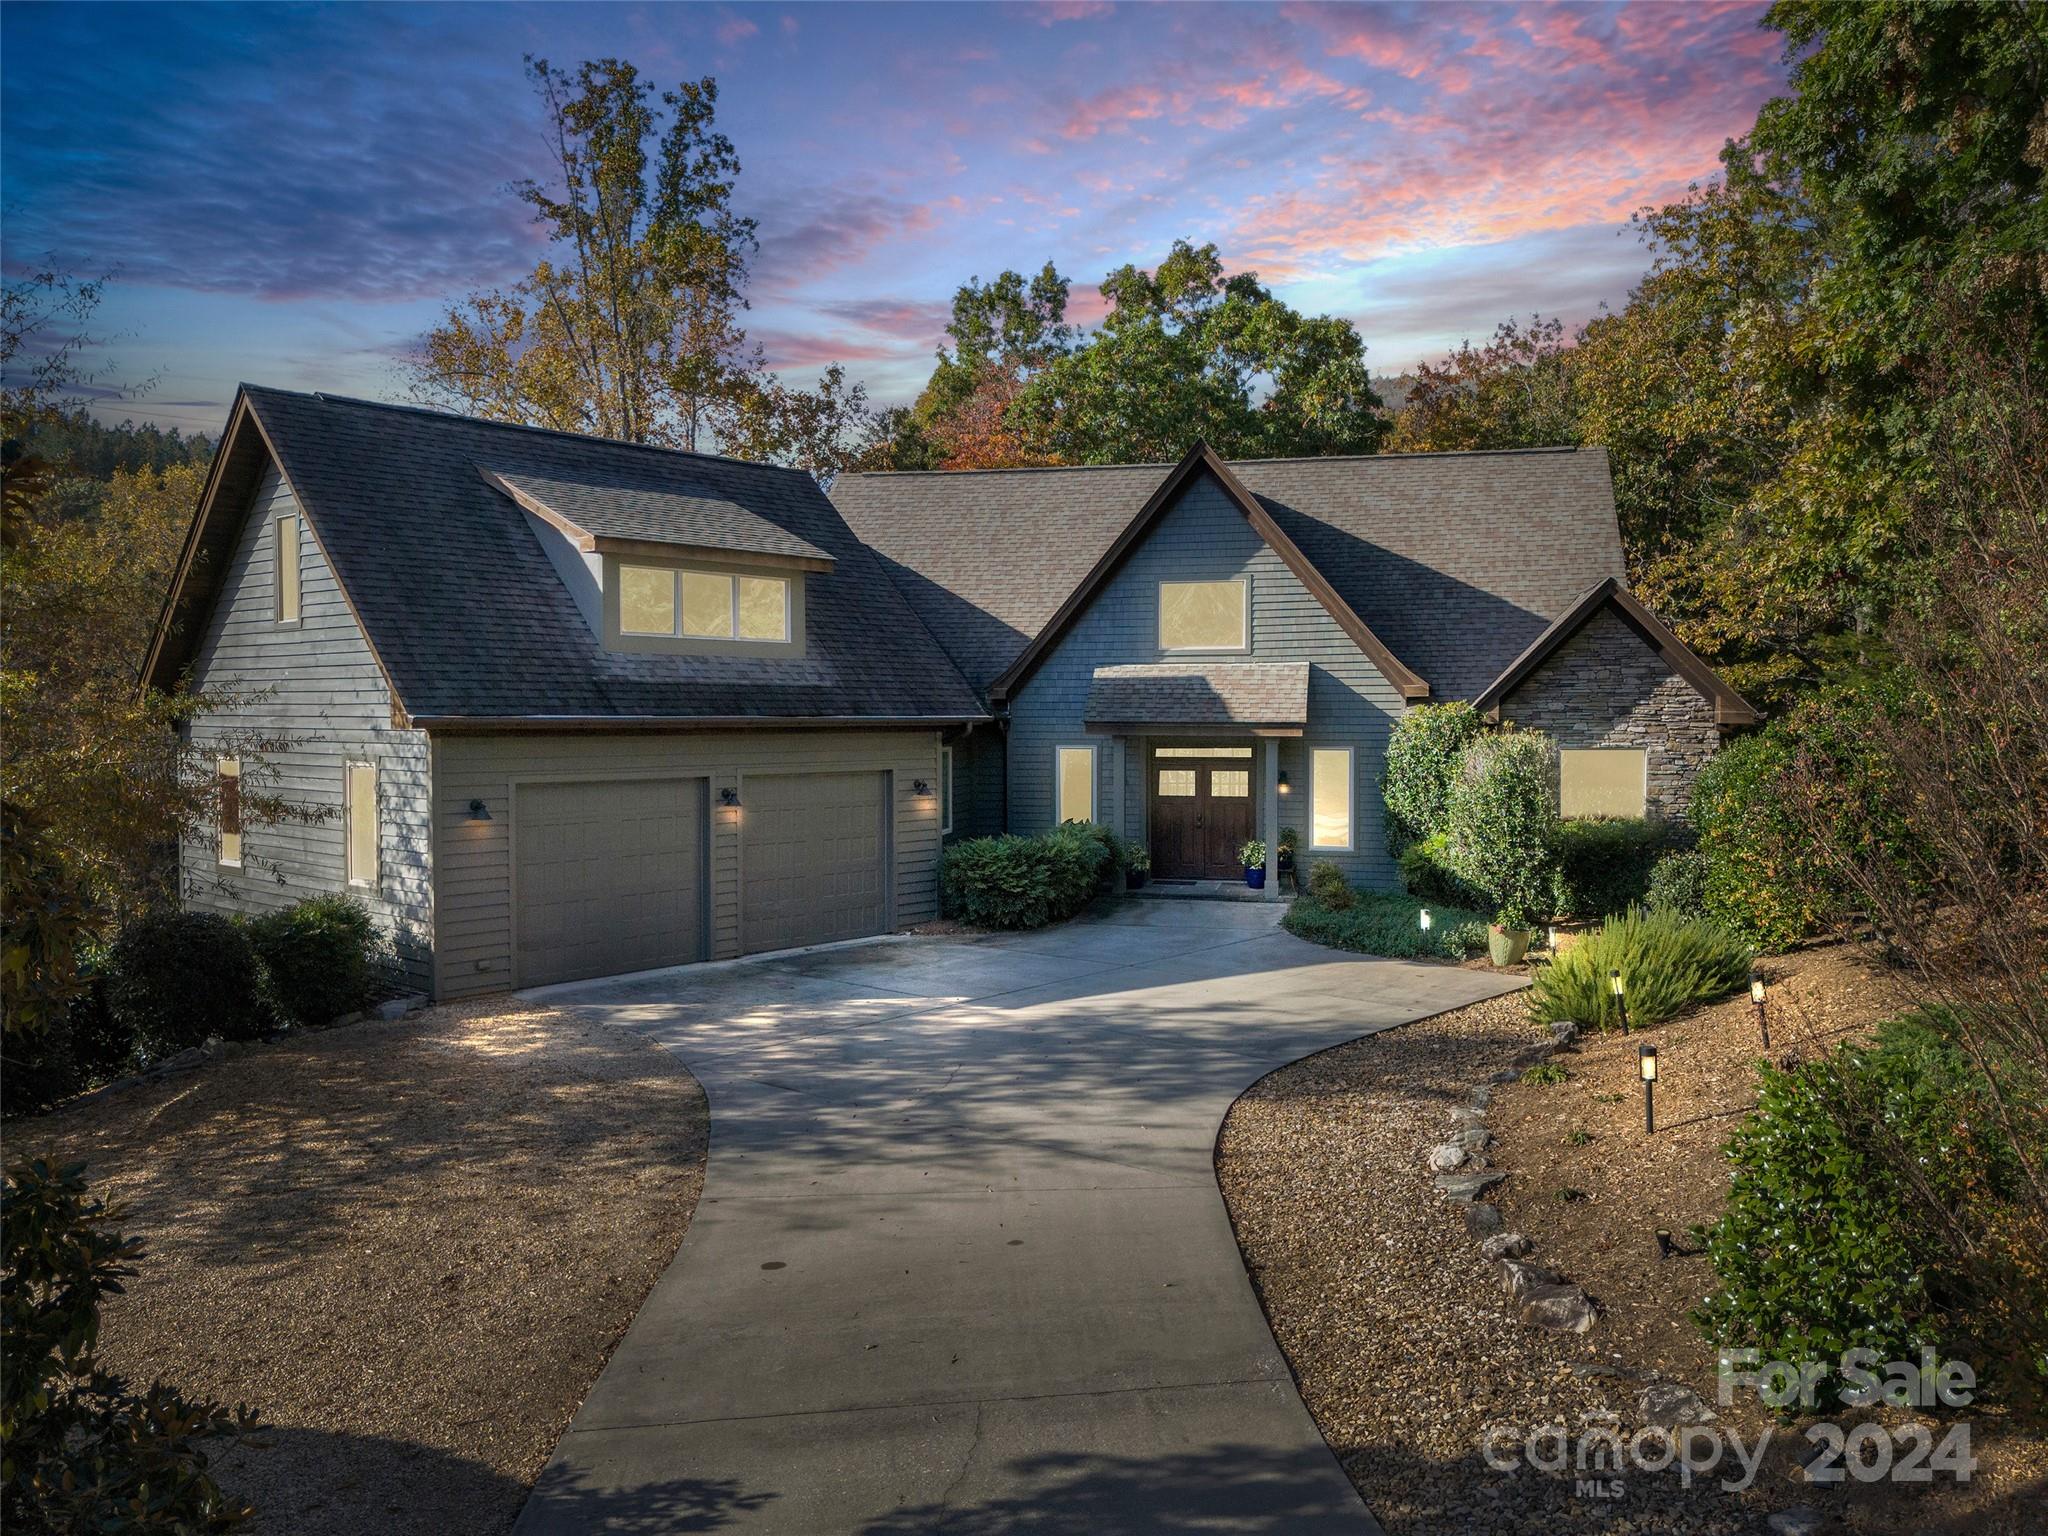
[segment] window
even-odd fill
[[[1160,582],[1159,587],[1159,643],[1163,650],[1246,650],[1249,644],[1247,620],[1248,583],[1242,579],[1206,582]]]
[[[1158,794],[1162,797],[1193,797],[1196,793],[1196,772],[1192,769],[1163,769],[1158,772]]]
[[[618,565],[619,628],[622,635],[783,643],[790,639],[790,584],[788,579],[626,564]]]
[[[1249,771],[1212,769],[1210,773],[1210,792],[1212,797],[1243,798],[1249,796]]]
[[[345,768],[345,858],[347,883],[353,886],[374,887],[377,880],[378,858],[378,811],[375,766],[367,763],[348,763]]]
[[[240,764],[237,758],[221,758],[217,762],[218,836],[217,858],[220,865],[241,868],[243,855],[240,798]]]
[[[1250,746],[1174,747],[1156,747],[1154,754],[1156,758],[1250,759],[1254,752]]]
[[[1348,851],[1352,846],[1352,751],[1348,748],[1317,748],[1311,752],[1311,780],[1312,848]]]
[[[940,751],[940,807],[942,836],[953,832],[953,783],[954,755],[952,747],[942,747]]]
[[[275,591],[275,611],[277,623],[298,624],[301,616],[301,568],[298,518],[294,513],[276,518],[274,523]]]
[[[1639,818],[1646,813],[1646,751],[1639,749],[1567,749],[1560,751],[1560,813],[1564,818],[1616,817]]]
[[[1056,821],[1095,821],[1095,749],[1091,746],[1061,746],[1056,751]]]

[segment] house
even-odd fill
[[[1390,723],[1413,702],[1454,697],[1560,735],[1566,809],[1677,815],[1701,760],[1752,712],[1626,592],[1604,455],[1581,450],[1225,464],[1199,445],[1179,465],[840,478],[829,498],[802,472],[368,402],[246,386],[237,395],[145,666],[145,682],[241,692],[243,705],[186,724],[220,781],[220,823],[179,851],[188,905],[244,913],[346,889],[372,907],[414,984],[445,997],[852,938],[930,919],[945,840],[1084,816],[1148,842],[1162,876],[1229,873],[1241,840],[1295,826],[1304,849],[1367,882],[1391,882],[1376,795]],[[298,806],[306,819],[241,825],[245,770]]]

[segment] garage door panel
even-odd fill
[[[518,980],[533,985],[704,960],[705,782],[699,779],[524,784],[517,787],[514,819]]]
[[[742,946],[749,953],[847,939],[885,931],[889,924],[889,850],[886,826],[886,775],[879,773],[752,775],[745,780],[742,832]]]

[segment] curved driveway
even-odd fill
[[[1232,1099],[1269,1070],[1325,1046],[1504,991],[1516,983],[1481,972],[1344,955],[1292,939],[1273,905],[1154,900],[1026,936],[907,939],[548,990],[549,1001],[644,1031],[679,1053],[710,1095],[713,1128],[705,1190],[685,1240],[568,1430],[519,1521],[520,1536],[562,1532],[1370,1532],[1378,1530],[1305,1411],[1248,1283],[1212,1170],[1213,1140]]]

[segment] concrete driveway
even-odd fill
[[[1515,983],[1480,972],[1343,955],[1292,939],[1264,905],[1131,900],[1102,916],[1023,936],[907,939],[548,990],[548,1000],[644,1031],[680,1054],[710,1095],[712,1130],[706,1189],[685,1240],[558,1447],[516,1527],[525,1536],[564,1532],[1371,1532],[1377,1529],[1304,1409],[1244,1272],[1211,1165],[1217,1127],[1235,1096],[1274,1067],[1353,1037],[1497,994]]]

